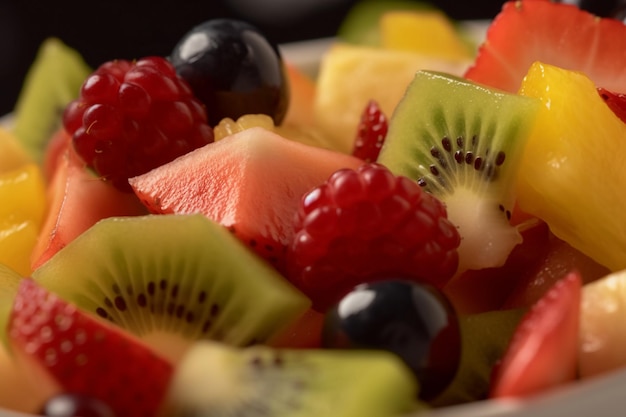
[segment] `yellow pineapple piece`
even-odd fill
[[[471,61],[459,61],[445,60],[411,52],[341,43],[337,43],[331,47],[322,60],[318,78],[317,91],[314,104],[314,115],[317,128],[334,142],[338,150],[351,154],[361,115],[369,100],[375,100],[385,115],[390,117],[416,72],[421,69],[440,71],[461,76]]]
[[[530,69],[521,86],[520,94],[539,98],[543,103],[532,134],[527,143],[519,171],[517,194],[519,206],[524,211],[545,220],[555,235],[601,264],[614,271],[626,268],[626,194],[623,189],[626,182],[626,166],[623,159],[626,154],[626,125],[609,108],[600,97],[593,82],[584,74],[536,62]]]
[[[0,221],[10,218],[15,218],[19,223],[23,220],[32,221],[38,228],[41,224],[46,208],[46,201],[45,182],[39,167],[31,162],[16,169],[0,174],[0,211]]]
[[[15,136],[6,129],[0,126],[0,173],[15,169],[29,162],[32,162],[32,159],[25,150]]]
[[[382,46],[385,48],[416,52],[425,55],[446,59],[463,61],[473,59],[473,53],[459,34],[453,24],[444,13],[438,10],[425,10],[423,11],[392,11],[383,14],[380,21],[380,26]]]
[[[31,274],[30,261],[31,253],[36,243],[39,232],[46,208],[46,197],[44,179],[38,166],[32,163],[28,163],[19,168],[0,174],[0,232],[0,263],[4,264],[25,276]]]

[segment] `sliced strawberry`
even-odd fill
[[[374,162],[378,157],[386,136],[388,128],[388,121],[386,116],[382,111],[376,101],[371,100],[367,104],[363,111],[357,130],[353,152],[353,155],[367,162]]]
[[[488,30],[486,40],[480,48],[475,62],[465,74],[466,78],[511,92],[517,92],[523,78],[533,62],[538,61],[572,70],[583,71],[599,86],[615,92],[626,92],[626,26],[620,21],[607,18],[599,18],[572,5],[547,1],[510,1],[505,3],[500,14],[498,14]]]
[[[506,397],[522,397],[537,393],[575,379],[577,368],[578,345],[582,280],[579,272],[570,272],[554,285],[527,313],[518,326],[500,364],[495,370],[490,394],[491,398]]]
[[[618,117],[626,124],[626,94],[622,93],[615,93],[601,87],[597,89],[601,97],[609,107],[615,114]]]
[[[154,417],[165,395],[173,370],[172,365],[157,355],[133,336],[75,307],[39,285],[33,279],[23,279],[18,289],[9,321],[8,333],[13,349],[45,371],[64,391],[96,398],[108,404],[118,416]]]

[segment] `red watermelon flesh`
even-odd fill
[[[295,142],[262,128],[250,128],[198,149],[156,169],[129,180],[134,192],[152,213],[171,214],[201,213],[228,228],[242,241],[283,273],[286,249],[293,235],[294,220],[301,198],[306,192],[322,183],[335,171],[342,168],[355,168],[364,162],[359,159],[348,155]]]

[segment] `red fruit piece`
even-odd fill
[[[598,88],[598,92],[608,106],[614,113],[618,117],[626,124],[626,94],[620,93],[614,93],[604,88]]]
[[[570,70],[583,71],[599,86],[615,92],[626,92],[626,26],[620,21],[607,18],[599,18],[570,4],[547,1],[509,1],[503,5],[502,11],[497,15],[488,30],[486,40],[480,47],[475,61],[465,74],[465,78],[514,93],[517,92],[525,75],[533,62],[538,61]]]
[[[367,162],[373,162],[377,159],[386,136],[388,128],[388,122],[387,118],[380,108],[377,102],[372,100],[368,102],[362,114],[358,127],[353,151],[353,155]]]
[[[529,220],[519,229],[523,240],[521,244],[515,246],[503,266],[476,270],[468,270],[458,275],[445,286],[444,291],[459,312],[466,314],[474,314],[501,309],[505,300],[509,298],[526,276],[539,269],[549,250],[550,232],[546,223],[538,220]],[[551,280],[550,285],[555,282]]]
[[[490,397],[523,397],[538,393],[575,379],[577,370],[581,294],[582,280],[578,272],[570,272],[552,286],[539,301],[535,303],[522,319],[515,332],[501,362],[494,371]]]
[[[458,248],[460,237],[455,226],[448,221],[445,207],[438,199],[422,190],[417,183],[405,177],[394,175],[382,165],[371,162],[355,170],[343,169],[335,172],[327,181],[304,196],[299,210],[295,228],[296,233],[288,252],[288,278],[312,299],[314,308],[322,313],[358,284],[389,278],[413,279],[419,282],[426,282],[440,288],[453,276],[458,266]]]
[[[363,163],[359,159],[345,154],[315,147],[289,140],[263,128],[255,127],[237,133],[188,154],[138,177],[129,180],[136,194],[152,213],[163,214],[201,213],[228,228],[235,236],[283,273],[286,247],[293,237],[293,221],[302,195],[325,180],[333,172],[343,167],[355,168]]]
[[[37,242],[31,255],[31,264],[33,271],[71,241],[101,219],[116,216],[123,216],[142,215],[148,212],[134,194],[123,192],[108,183],[97,178],[86,166],[70,145],[69,140],[64,140],[62,136],[69,136],[65,132],[60,132],[55,139],[56,144],[45,157],[49,161],[48,170],[53,174],[47,189],[49,205]],[[56,149],[64,144],[65,149]]]
[[[107,404],[119,416],[154,417],[166,393],[173,371],[172,365],[157,355],[133,336],[75,307],[39,285],[33,279],[24,279],[20,283],[9,321],[8,333],[12,346],[24,357],[46,371],[61,387],[63,391],[95,398]]]
[[[80,97],[68,105],[63,116],[64,127],[73,137],[73,144],[78,154],[102,177],[110,181],[121,190],[131,191],[126,179],[146,172],[194,149],[213,141],[213,131],[208,124],[204,107],[193,95],[187,83],[177,75],[174,68],[164,57],[147,57],[134,62],[116,60],[105,63],[86,79],[82,87]]]

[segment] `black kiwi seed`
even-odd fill
[[[176,356],[185,343],[203,339],[210,339],[236,346],[244,346],[253,341],[265,341],[288,322],[304,312],[308,306],[308,300],[282,280],[280,275],[256,257],[220,225],[201,215],[172,216],[162,215],[106,219],[93,227],[76,241],[66,246],[53,261],[38,269],[32,277],[51,290],[78,306],[116,324],[148,342],[164,354]]]

